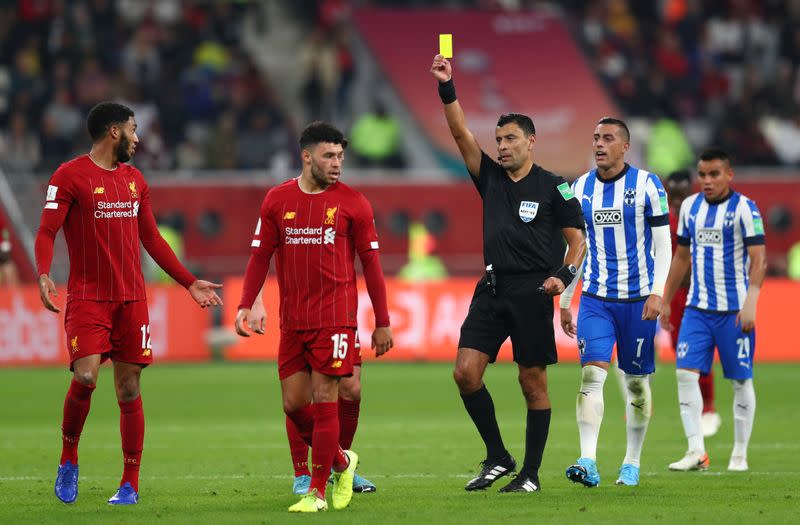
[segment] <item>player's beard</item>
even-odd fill
[[[120,136],[120,141],[117,147],[116,152],[117,162],[122,163],[128,162],[131,158],[131,155],[129,153],[130,142],[124,134]]]
[[[325,189],[332,184],[327,178],[323,169],[312,160],[311,165],[311,174],[312,178],[318,187],[322,189]]]

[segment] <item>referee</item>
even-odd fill
[[[495,361],[501,345],[510,335],[519,372],[519,382],[528,408],[524,463],[516,477],[499,492],[532,492],[540,490],[538,472],[548,434],[551,412],[547,389],[546,366],[557,362],[553,325],[553,296],[560,294],[574,277],[585,250],[583,217],[580,206],[564,179],[533,163],[533,149],[536,139],[533,121],[525,115],[511,113],[500,116],[496,126],[497,158],[492,158],[483,151],[466,125],[464,113],[456,97],[450,62],[437,54],[430,71],[437,80],[447,122],[471,177],[483,201],[483,232],[486,273],[477,284],[467,316],[462,326],[454,374],[463,402],[486,446],[487,453],[479,474],[465,486],[468,491],[487,489],[498,479],[515,471],[516,462],[504,445],[497,423],[492,399],[482,380],[487,364]],[[562,235],[569,248],[564,259]]]

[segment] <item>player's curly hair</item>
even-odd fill
[[[340,144],[343,149],[347,149],[348,141],[339,129],[332,125],[321,121],[315,121],[308,125],[303,131],[300,136],[300,149],[306,149],[320,143]]]
[[[134,112],[128,107],[118,103],[105,101],[97,104],[89,112],[86,123],[89,134],[93,142],[96,142],[104,137],[109,127],[115,124],[120,124],[128,121],[129,118],[134,116]]]

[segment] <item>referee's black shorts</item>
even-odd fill
[[[500,347],[507,338],[511,337],[514,361],[524,367],[551,365],[557,363],[557,355],[553,324],[554,305],[552,297],[537,290],[549,275],[543,274],[524,274],[526,275],[497,276],[496,294],[492,294],[485,275],[478,283],[470,305],[468,314],[461,328],[459,348],[471,348],[487,354],[492,362],[496,360]]]

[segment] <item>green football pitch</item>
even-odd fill
[[[122,470],[117,410],[110,369],[104,366],[80,445],[80,495],[75,505],[62,505],[52,493],[60,446],[60,416],[69,373],[60,369],[0,369],[0,523],[275,523],[308,521],[338,523],[588,523],[798,523],[800,519],[800,425],[794,394],[799,365],[759,365],[756,371],[757,415],[749,453],[749,473],[726,472],[732,441],[731,387],[717,375],[717,399],[723,422],[719,433],[706,441],[712,464],[709,472],[673,473],[666,466],[681,457],[686,447],[679,418],[673,368],[663,364],[653,380],[655,410],[643,453],[641,485],[635,488],[613,485],[625,449],[623,405],[613,376],[606,382],[606,409],[598,452],[602,484],[594,490],[571,484],[563,470],[578,457],[578,441],[574,407],[580,369],[574,364],[560,364],[548,372],[554,416],[541,474],[542,493],[499,495],[497,488],[481,493],[466,493],[463,488],[482,458],[483,448],[457,394],[448,364],[398,364],[369,362],[364,371],[361,421],[353,448],[361,455],[360,473],[378,485],[376,494],[355,494],[350,508],[313,517],[287,514],[287,507],[298,499],[291,494],[291,474],[275,366],[271,364],[216,364],[193,366],[154,366],[144,372],[143,390],[147,427],[138,507],[114,508],[105,503],[115,490]],[[525,413],[513,365],[492,366],[486,376],[506,443],[518,460],[522,461]]]

